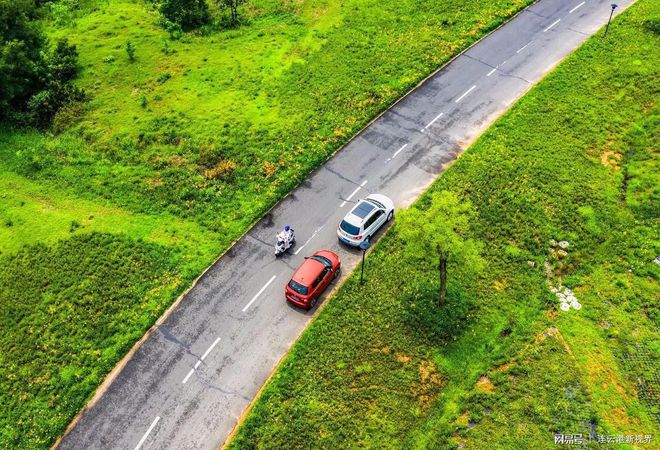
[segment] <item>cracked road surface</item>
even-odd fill
[[[390,196],[399,208],[408,206],[489,124],[576,47],[607,22],[610,11],[610,0],[540,0],[442,69],[381,116],[281,202],[208,271],[155,331],[151,333],[94,403],[89,406],[59,444],[59,449],[151,449],[216,448],[224,442],[275,366],[310,321],[315,311],[305,312],[285,304],[283,288],[303,257],[322,247],[338,252],[343,262],[345,276],[359,262],[359,252],[339,246],[335,233],[336,225],[358,198],[377,192]],[[289,221],[296,230],[298,245],[277,261],[273,254],[275,234]],[[621,1],[617,13],[633,2]]]

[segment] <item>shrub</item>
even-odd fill
[[[84,91],[71,84],[57,80],[53,80],[41,91],[31,97],[28,103],[28,108],[32,123],[38,127],[45,128],[49,126],[58,111],[64,106],[72,103],[81,101],[85,99],[85,95]]]
[[[161,13],[168,21],[178,25],[185,31],[197,28],[209,22],[210,16],[207,4],[205,0],[162,0],[159,9]]]
[[[68,81],[74,78],[77,72],[77,66],[78,52],[76,46],[68,44],[68,39],[64,38],[58,40],[55,47],[47,60],[48,77],[60,81]]]
[[[44,64],[42,53],[46,40],[43,34],[36,24],[37,11],[34,2],[26,0],[0,0],[0,87],[0,119],[9,119],[16,116],[16,112],[23,111],[28,100],[34,92],[38,91],[42,83],[40,77]]]
[[[171,78],[171,74],[168,72],[163,72],[157,79],[157,83],[159,84],[163,84]]]
[[[660,17],[656,17],[647,20],[644,22],[644,26],[649,30],[656,34],[660,34]]]
[[[129,39],[126,43],[126,51],[128,58],[130,62],[134,62],[135,60],[135,48],[131,41]]]
[[[0,86],[0,120],[10,120],[20,125],[28,123],[41,127],[49,126],[58,109],[71,102],[81,100],[84,96],[82,91],[69,83],[76,76],[78,52],[75,45],[70,45],[66,39],[59,39],[51,52],[44,51],[47,41],[37,24],[37,11],[34,2],[23,0],[16,1],[0,0]]]
[[[234,27],[238,22],[238,7],[243,4],[244,4],[246,0],[216,0],[219,7],[224,10],[229,10],[230,14],[229,19],[229,24]]]

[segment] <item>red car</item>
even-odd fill
[[[340,260],[337,254],[328,250],[321,250],[309,257],[305,257],[305,261],[297,270],[288,284],[285,289],[285,295],[287,300],[300,307],[307,309],[311,309],[316,305],[318,298],[327,287],[340,273]]]

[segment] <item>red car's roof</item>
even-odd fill
[[[296,282],[305,286],[310,286],[323,270],[325,266],[320,262],[311,258],[307,258],[294,274],[292,278]]]

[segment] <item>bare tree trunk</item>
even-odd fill
[[[446,301],[447,291],[447,265],[448,257],[447,252],[445,252],[439,244],[437,248],[439,258],[438,265],[439,275],[440,281],[439,294],[438,301],[440,306],[444,305]]]

